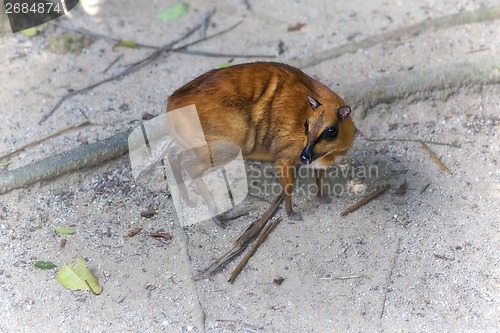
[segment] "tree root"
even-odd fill
[[[128,137],[131,131],[130,129],[104,140],[81,146],[73,150],[50,157],[34,163],[30,165],[6,172],[7,173],[0,173],[0,195],[13,189],[23,187],[39,181],[48,179],[73,171],[84,168],[98,165],[103,162],[119,156],[128,151]]]
[[[297,67],[304,68],[313,66],[328,60],[336,58],[349,53],[353,53],[361,49],[366,49],[381,43],[392,41],[398,41],[405,38],[414,37],[424,32],[431,30],[443,29],[458,25],[477,23],[485,21],[495,20],[500,18],[500,6],[494,6],[492,7],[483,7],[474,11],[468,11],[432,19],[428,19],[419,23],[409,26],[368,37],[360,41],[350,43],[337,47],[317,53],[307,57],[289,62],[289,64]]]
[[[378,104],[389,103],[402,99],[410,99],[412,102],[426,99],[433,93],[440,90],[442,99],[446,99],[454,93],[465,87],[472,86],[480,87],[486,85],[496,84],[500,83],[500,57],[483,57],[467,63],[453,64],[430,68],[419,72],[415,71],[411,75],[404,73],[358,83],[346,87],[346,92],[339,91],[347,103],[356,109],[363,119],[370,108]]]

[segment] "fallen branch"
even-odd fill
[[[146,44],[141,43],[129,40],[125,40],[97,33],[83,28],[78,28],[70,27],[51,21],[46,23],[65,30],[92,37],[92,38],[104,40],[110,42],[116,43],[117,45],[121,45],[124,43],[128,43],[137,47],[151,49],[159,49],[159,47],[157,46]]]
[[[390,141],[411,142],[423,142],[427,144],[438,145],[446,146],[456,148],[460,148],[463,147],[459,144],[443,142],[433,141],[429,141],[417,139],[410,139],[390,138],[382,138],[378,139],[368,138],[364,138],[366,139],[364,140],[377,142],[378,141]]]
[[[123,53],[119,55],[103,70],[103,72],[101,73],[106,73],[109,69],[123,57]]]
[[[250,249],[245,255],[237,266],[233,271],[228,282],[234,283],[237,277],[248,262],[251,257],[252,257],[263,242],[267,237],[281,221],[281,218],[280,218],[267,222],[264,227],[261,231],[254,243]]]
[[[436,164],[443,170],[447,173],[451,175],[452,173],[450,169],[444,164],[434,151],[430,149],[428,145],[422,141],[420,141],[420,143],[422,147],[431,157]]]
[[[430,182],[428,183],[424,186],[420,192],[420,195],[422,195],[429,187],[432,183]]]
[[[195,276],[196,280],[210,276],[221,269],[237,255],[243,251],[251,240],[255,238],[275,212],[283,199],[283,193],[275,199],[275,200],[267,210],[258,219],[251,223],[249,227],[245,231],[235,242],[232,248],[225,253],[220,257],[213,261],[211,265]]]
[[[360,279],[366,277],[363,275],[351,275],[347,276],[339,276],[327,277],[323,277],[317,278],[320,280],[336,280],[343,281],[355,279]]]
[[[52,115],[63,102],[74,96],[91,90],[105,83],[120,79],[129,74],[134,72],[147,65],[151,64],[163,54],[172,51],[177,51],[218,36],[233,29],[241,23],[241,20],[240,22],[227,29],[209,36],[184,45],[174,49],[175,45],[184,40],[190,36],[201,27],[201,23],[188,30],[184,35],[177,39],[158,49],[146,57],[128,67],[121,72],[106,79],[97,82],[81,89],[72,91],[61,98],[56,103],[49,111],[44,114],[38,124],[41,124]]]
[[[249,324],[239,320],[233,320],[217,319],[216,322],[224,323],[228,323],[233,324],[234,327],[237,324],[241,326],[243,326],[247,328],[246,331],[249,332],[264,332],[263,329],[263,327],[259,327],[254,325]]]
[[[347,215],[356,210],[362,206],[368,203],[385,192],[389,187],[390,186],[386,185],[371,194],[364,197],[360,200],[354,204],[349,207],[340,214],[342,217]]]
[[[46,22],[62,29],[67,30],[99,39],[115,43],[116,45],[131,44],[128,47],[142,48],[147,49],[159,50],[163,47],[141,43],[130,40],[126,40],[105,35],[93,32],[83,28],[74,28],[52,22]],[[187,47],[169,50],[172,52],[198,56],[221,58],[276,58],[276,55],[262,54],[248,54],[224,53],[190,50],[186,49]],[[206,18],[213,14],[211,11],[204,14],[204,18]],[[204,19],[200,23],[200,30],[203,29]],[[205,40],[208,36],[202,35],[200,40]]]
[[[6,159],[17,154],[18,154],[28,148],[32,147],[52,138],[59,135],[64,133],[73,129],[79,128],[88,124],[91,122],[87,120],[83,122],[75,125],[72,125],[63,129],[57,131],[47,136],[24,145],[9,153],[0,157],[0,161],[4,159]]]
[[[173,52],[197,56],[211,57],[218,58],[248,58],[246,59],[255,58],[276,58],[276,56],[275,55],[263,54],[249,54],[227,53],[219,53],[204,51],[188,50],[182,49],[184,50],[178,50]]]
[[[366,49],[381,43],[401,40],[405,38],[414,37],[424,32],[431,30],[443,29],[458,25],[476,23],[499,19],[500,17],[500,6],[494,6],[492,7],[483,7],[474,11],[467,11],[455,14],[445,16],[433,19],[429,19],[413,25],[386,32],[366,38],[358,42],[354,42],[347,44],[328,50],[323,51],[304,58],[293,61],[289,64],[303,68],[314,66],[325,61],[333,59],[349,53],[353,53],[361,49]]]

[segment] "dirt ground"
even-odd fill
[[[229,222],[225,230],[208,221],[185,227],[186,238],[174,228],[172,203],[168,190],[157,190],[135,184],[127,154],[95,168],[85,169],[0,195],[0,332],[498,332],[500,328],[500,200],[499,135],[500,85],[469,88],[438,98],[439,94],[417,102],[412,99],[372,107],[364,120],[354,111],[354,119],[361,132],[344,163],[351,171],[370,167],[377,172],[364,175],[353,173],[327,178],[330,184],[346,190],[332,193],[333,203],[327,206],[298,193],[293,201],[305,220],[291,224],[281,209],[276,215],[284,218],[253,257],[233,285],[227,281],[239,258],[213,277],[196,281],[191,277],[228,249],[237,237],[269,204],[251,195],[244,202],[250,213]],[[84,28],[99,34],[161,47],[198,23],[204,11],[217,7],[206,34],[211,34],[243,21],[236,29],[195,46],[191,50],[244,54],[277,55],[273,61],[286,62],[366,37],[441,16],[500,4],[496,1],[391,0],[375,2],[359,1],[288,1],[285,6],[274,1],[189,1],[189,13],[175,21],[161,22],[154,15],[175,1],[112,1],[84,2],[69,13],[33,38],[5,31],[0,36],[0,155],[61,129],[88,119],[93,123],[25,150],[0,171],[0,177],[10,170],[139,125],[143,113],[159,114],[167,97],[180,85],[219,65],[257,60],[228,57],[218,58],[175,53],[122,79],[104,85],[66,101],[44,124],[37,125],[43,114],[70,89],[78,89],[116,73],[150,53],[149,49],[120,47],[102,38],[82,40],[73,52],[53,46],[68,30],[62,27]],[[500,20],[426,32],[403,40],[381,44],[304,70],[342,94],[353,83],[397,73],[412,73],[426,68],[500,54]],[[49,260],[61,267],[76,260],[82,255],[104,288],[101,295],[65,289],[54,277],[56,270],[41,270],[34,267],[36,260]],[[339,213],[360,198],[355,189],[371,192],[388,183],[389,191],[354,213],[341,218]],[[450,176],[440,169],[416,141],[371,141],[380,138],[419,139],[454,145],[429,145],[452,171]],[[170,232],[174,239],[165,243],[147,235],[159,231]],[[75,235],[62,236],[54,232],[56,225],[75,229]],[[394,192],[406,180],[409,189],[402,197]],[[152,218],[140,215],[150,207],[158,211]],[[126,235],[137,226],[143,230],[133,238]],[[298,31],[287,31],[298,23],[305,24]],[[281,285],[272,282],[281,277],[285,279]],[[313,179],[301,179],[299,183],[312,183]],[[61,250],[61,238],[68,240]],[[188,41],[200,38],[196,33]]]

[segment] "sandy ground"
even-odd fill
[[[355,122],[364,135],[359,137],[345,162],[352,170],[371,167],[379,172],[362,176],[355,174],[328,178],[330,185],[340,184],[346,191],[332,194],[333,204],[325,206],[300,194],[293,199],[305,220],[291,224],[280,209],[283,222],[274,230],[233,285],[226,282],[236,262],[211,278],[193,282],[192,275],[226,250],[252,220],[269,205],[251,196],[243,203],[251,208],[249,214],[230,222],[224,231],[209,220],[186,228],[187,241],[173,227],[172,202],[168,191],[138,186],[133,180],[128,156],[24,188],[0,196],[0,332],[203,332],[245,332],[498,332],[500,325],[500,249],[499,85],[477,89],[464,89],[455,95],[415,102],[405,100],[372,108],[364,120],[354,111]],[[57,53],[48,47],[51,38],[67,32],[53,25],[34,38],[5,32],[0,37],[0,152],[6,152],[65,127],[89,119],[93,125],[70,132],[29,149],[13,158],[9,170],[138,125],[142,113],[159,114],[168,95],[183,83],[231,59],[172,54],[155,65],[71,99],[41,126],[36,122],[69,89],[80,88],[115,73],[148,54],[150,50],[115,47],[108,41],[99,38],[78,53]],[[189,14],[174,22],[158,22],[153,16],[174,1],[109,1],[99,4],[95,14],[86,13],[80,5],[71,12],[71,17],[56,21],[64,26],[85,28],[105,35],[163,46],[197,23],[205,10],[218,7],[207,33],[211,34],[243,20],[242,25],[224,35],[193,47],[197,50],[246,54],[282,54],[274,60],[283,62],[414,23],[499,2],[466,0],[442,2],[433,0],[368,2],[364,1],[293,1],[284,6],[274,1],[250,1],[250,11],[243,2],[191,0]],[[395,43],[386,43],[308,68],[306,72],[341,92],[352,83],[395,73],[409,73],[429,67],[500,53],[500,20],[433,31]],[[54,278],[55,270],[38,270],[32,265],[38,260],[50,260],[60,267],[75,260],[82,255],[105,289],[101,295],[64,289]],[[444,145],[430,145],[453,172],[451,176],[440,170],[418,143],[409,141],[368,141],[385,137],[429,140],[459,144],[460,148]],[[387,183],[391,190],[356,212],[340,219],[339,213],[360,198],[352,190],[358,188],[371,192]],[[147,236],[156,231],[172,232],[174,241],[165,243]],[[75,235],[61,236],[54,232],[55,225],[76,229]],[[400,197],[394,192],[406,179],[408,192]],[[149,219],[140,215],[151,206],[159,213]],[[135,238],[126,236],[135,226],[144,228]],[[287,32],[287,27],[304,22],[301,31]],[[106,72],[102,72],[119,56],[119,61]],[[272,280],[282,277],[284,281],[279,287]],[[68,239],[65,248],[60,248],[61,238]],[[235,58],[234,63],[249,61]]]

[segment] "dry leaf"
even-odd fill
[[[282,277],[280,277],[273,280],[274,285],[275,284],[279,286],[283,283],[285,279]]]
[[[119,108],[120,111],[128,111],[130,108],[128,104],[126,103],[124,103],[120,105]]]
[[[168,241],[172,240],[173,238],[173,237],[170,233],[166,232],[157,232],[155,233],[150,233],[149,236],[158,239],[162,239]]]
[[[142,120],[146,120],[144,121],[150,120],[156,117],[157,116],[150,113],[146,112],[142,114]]]
[[[451,175],[452,173],[450,169],[445,165],[437,155],[425,142],[421,141],[420,142],[420,143],[422,147],[431,157],[436,164],[443,170],[447,173]]]
[[[443,255],[435,254],[434,253],[434,257],[435,257],[442,260],[451,260],[451,259]]]
[[[396,191],[395,193],[402,196],[402,195],[406,194],[408,186],[406,180],[406,178],[404,181]]]
[[[142,230],[142,227],[137,227],[133,229],[127,234],[128,237],[132,237],[134,236]]]
[[[148,208],[148,209],[142,212],[141,211],[141,216],[146,218],[150,218],[157,214],[157,212],[156,210],[152,208]]]
[[[298,31],[299,31],[306,25],[303,23],[299,22],[294,25],[289,26],[288,29],[289,32]]]

